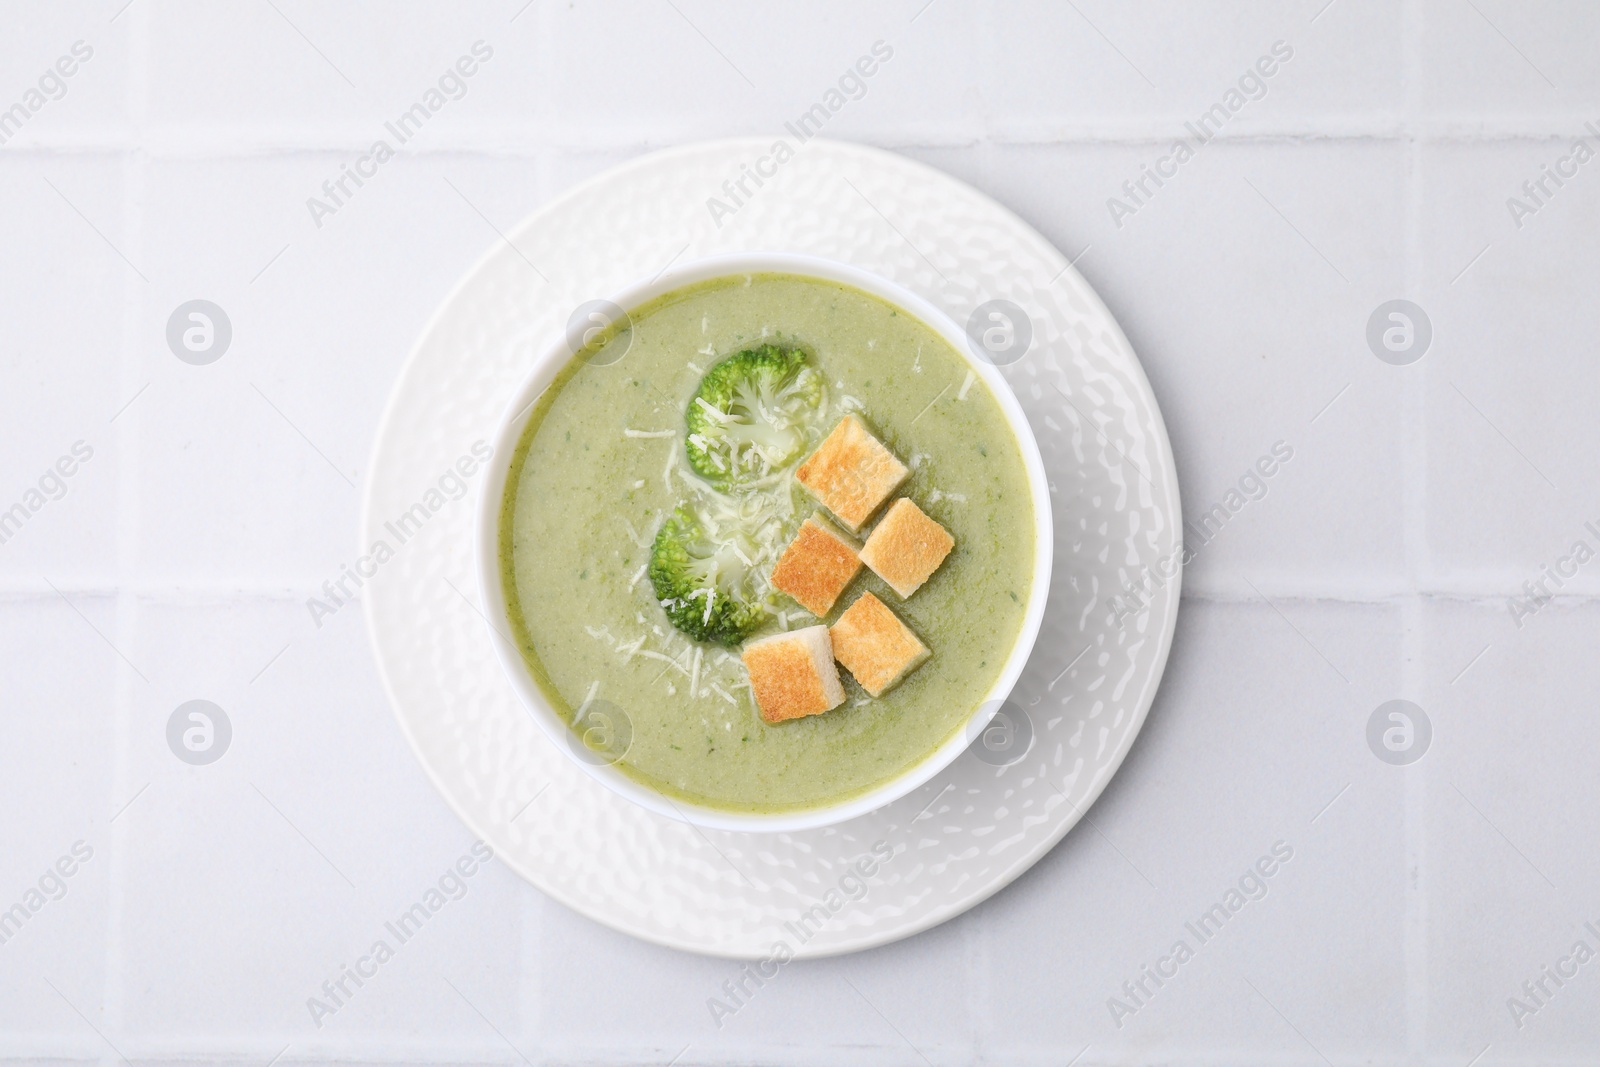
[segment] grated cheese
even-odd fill
[[[734,417],[712,405],[702,397],[697,396],[694,401],[709,414],[715,420],[725,425],[734,422]]]
[[[683,656],[671,657],[649,649],[641,649],[637,654],[644,657],[664,662],[668,665],[657,676],[657,680],[669,670],[676,670],[681,674],[688,675],[688,670],[678,660]]]

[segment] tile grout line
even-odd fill
[[[45,135],[8,149],[8,154],[50,156],[146,152],[159,159],[231,160],[290,155],[341,156],[363,151],[371,141],[360,128],[338,129],[320,134],[293,136],[268,127],[241,132],[231,127],[165,126],[134,136],[123,134]],[[1575,112],[1506,120],[1471,120],[1452,116],[1377,124],[1327,117],[1301,126],[1245,122],[1213,136],[1224,144],[1266,145],[1341,142],[1488,144],[1564,141],[1583,135],[1587,114]],[[996,125],[983,119],[934,134],[929,126],[906,131],[904,126],[862,128],[852,136],[890,150],[971,148],[987,140],[998,146],[1018,148],[1167,145],[1188,115],[1180,114],[1122,120],[1095,120],[1078,117]],[[548,120],[508,127],[504,124],[467,124],[408,151],[413,155],[529,159],[548,153],[595,154],[648,151],[712,137],[717,131],[689,123],[681,127],[641,126],[609,136],[591,135],[587,126]],[[734,130],[729,136],[770,139],[773,129]]]
[[[116,550],[117,565],[116,628],[120,642],[135,645],[140,611],[138,597],[125,587],[119,577],[133,571],[140,511],[139,469],[142,411],[131,411],[118,428]],[[111,834],[103,983],[103,1017],[108,1031],[119,1035],[127,1030],[124,935],[129,859],[129,822]],[[119,797],[131,793],[135,727],[139,717],[133,682],[126,671],[118,671],[112,785]],[[145,4],[127,13],[129,61],[126,78],[132,121],[141,129],[146,121],[148,40],[148,22]],[[144,258],[144,205],[148,158],[136,148],[124,158],[122,171],[125,241],[135,257]],[[141,324],[147,307],[149,282],[125,282],[124,337],[119,369],[125,394],[138,386]]]
[[[1426,864],[1426,761],[1402,768],[1403,793],[1405,925],[1404,939],[1406,1047],[1413,1062],[1427,1058],[1429,1016],[1428,977],[1428,921]],[[1420,0],[1404,0],[1402,8],[1402,123],[1407,130],[1403,296],[1416,300],[1422,277],[1422,216],[1425,201],[1421,151],[1425,140],[1415,135],[1422,66],[1419,53],[1425,16]],[[1404,387],[1404,533],[1407,580],[1413,590],[1419,590],[1418,573],[1433,573],[1428,563],[1427,526],[1427,413],[1424,365],[1418,374],[1407,374]],[[1420,592],[1414,592],[1402,599],[1400,694],[1412,699],[1422,698],[1425,604]]]

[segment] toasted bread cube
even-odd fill
[[[794,599],[814,615],[825,616],[861,568],[859,544],[837,530],[820,513],[807,519],[777,562],[771,574],[771,584]]]
[[[844,701],[845,694],[834,663],[830,636],[826,625],[816,625],[751,641],[743,647],[742,658],[749,674],[753,692],[761,717],[769,724],[829,711]]]
[[[861,560],[903,598],[908,598],[935,572],[954,546],[954,539],[939,523],[928,517],[910,498],[902,498],[894,503],[872,531],[860,553]]]
[[[931,656],[931,652],[905,624],[875,595],[868,591],[854,602],[830,629],[834,655],[870,695],[879,697]]]
[[[795,472],[796,479],[854,534],[863,524],[909,475],[909,471],[866,427],[856,415],[850,414],[842,420],[816,450]]]

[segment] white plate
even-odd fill
[[[977,904],[1023,872],[1070,830],[1119,766],[1145,718],[1166,661],[1176,618],[1181,524],[1176,473],[1157,405],[1128,342],[1098,297],[1052,246],[1014,215],[961,182],[893,154],[836,142],[809,140],[776,165],[770,139],[742,139],[692,145],[645,157],[592,179],[527,219],[473,269],[435,314],[400,375],[375,442],[364,506],[362,552],[381,540],[395,551],[367,584],[363,603],[379,666],[400,724],[435,785],[468,826],[530,883],[594,920],[662,945],[726,956],[823,956],[882,944],[933,926]],[[1034,735],[1019,761],[998,767],[968,752],[914,793],[878,811],[832,827],[778,835],[708,831],[650,813],[588,778],[534,726],[495,659],[475,597],[471,502],[427,495],[493,428],[533,358],[579,305],[687,257],[756,250],[801,252],[854,264],[913,290],[963,324],[985,300],[1006,299],[1025,309],[1034,335],[1027,355],[1002,369],[1034,427],[1050,480],[1056,532],[1050,601],[1035,651],[1014,692]],[[747,168],[773,173],[735,202],[723,188]],[[1112,597],[1146,577],[1143,602]],[[853,870],[876,847],[894,858]],[[403,544],[394,532],[409,511]]]

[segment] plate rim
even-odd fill
[[[904,925],[862,931],[862,936],[809,950],[804,944],[793,950],[794,959],[821,959],[872,949],[920,934],[983,904],[1037,864],[1080,823],[1120,769],[1139,737],[1164,677],[1175,634],[1184,568],[1180,551],[1162,616],[1149,622],[1160,630],[1148,682],[1137,698],[1126,738],[1090,785],[1074,812],[1025,853],[1021,854],[974,893],[949,902]],[[585,178],[524,216],[476,259],[438,303],[421,328],[392,383],[372,439],[356,534],[357,552],[372,529],[377,483],[371,478],[396,419],[403,389],[417,369],[420,355],[461,295],[526,231],[597,186],[636,171],[700,152],[769,146],[773,138],[749,135],[685,142],[641,154]],[[815,136],[807,141],[881,165],[906,170],[929,182],[952,185],[996,212],[1047,261],[1076,280],[1075,291],[1112,330],[1130,357],[1127,372],[1151,407],[1154,443],[1164,472],[1170,474],[1166,487],[1173,517],[1182,516],[1180,489],[1166,421],[1142,363],[1120,324],[1100,295],[1056,246],[1022,217],[984,191],[936,167],[877,146]],[[404,715],[379,640],[374,598],[363,597],[361,610],[369,645],[390,711],[418,763],[449,810],[494,853],[494,857],[537,891],[601,926],[654,945],[702,956],[734,960],[760,958],[745,952],[700,944],[590,907],[580,894],[570,894],[535,877],[517,858],[497,852],[475,817],[462,808],[429,759]],[[759,832],[719,831],[760,838]],[[641,809],[649,818],[664,818]]]

